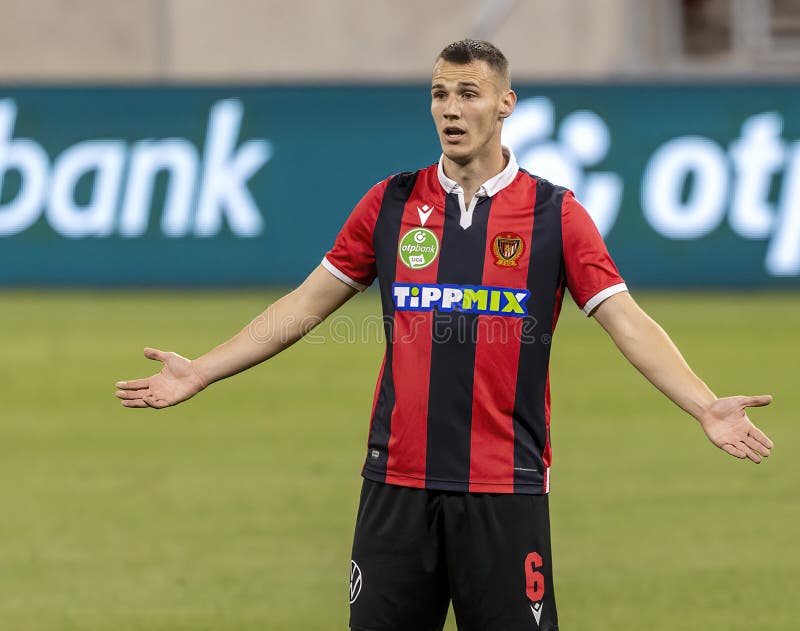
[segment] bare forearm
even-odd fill
[[[215,382],[243,371],[272,357],[297,341],[356,293],[354,289],[345,285],[319,266],[309,276],[303,284],[271,305],[232,338],[192,362],[205,385]]]
[[[319,265],[297,289],[274,303],[232,338],[193,361],[176,353],[146,347],[143,354],[148,358],[162,363],[161,371],[149,377],[115,382],[118,389],[115,395],[127,408],[163,408],[176,405],[194,396],[210,384],[245,370],[273,356],[295,342],[355,294],[356,290]]]
[[[206,385],[234,375],[258,364],[274,356],[297,341],[322,320],[321,316],[311,313],[295,290],[272,304],[233,337],[192,362]]]
[[[604,318],[600,312],[603,305],[598,309],[596,317],[611,336],[615,343],[629,361],[656,387],[681,408],[697,419],[717,398],[707,385],[693,372],[675,345],[663,329],[636,305],[628,295],[619,299],[614,318]]]

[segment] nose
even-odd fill
[[[443,110],[443,116],[448,120],[455,120],[460,118],[460,113],[459,100],[457,95],[449,95],[445,103]]]

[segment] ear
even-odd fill
[[[502,121],[513,113],[517,99],[515,92],[509,88],[501,97],[499,113],[499,117]]]

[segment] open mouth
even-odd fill
[[[453,126],[448,126],[443,129],[444,136],[449,140],[457,140],[461,138],[466,133],[463,129]]]

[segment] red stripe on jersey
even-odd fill
[[[325,259],[349,279],[363,285],[368,286],[373,282],[377,273],[373,245],[374,229],[379,215],[383,197],[391,178],[387,178],[372,187],[356,205],[338,235],[331,250],[326,253]]]
[[[470,492],[514,492],[514,430],[513,419],[523,319],[492,315],[480,315],[475,356],[470,461]],[[482,285],[526,289],[530,261],[536,191],[535,180],[519,173],[516,182],[496,195],[492,202],[488,222]],[[522,253],[508,265],[509,251],[504,251],[505,257],[497,255],[504,242],[512,246],[516,238],[522,238]],[[496,239],[503,240],[496,246]]]
[[[562,232],[563,252],[567,285],[577,305],[582,309],[590,299],[604,289],[624,282],[620,276],[617,268],[610,256],[598,230],[588,213],[570,192],[566,192],[562,202]]]
[[[395,405],[391,416],[386,483],[424,488],[426,472],[428,400],[430,376],[433,313],[429,311],[395,311],[392,367],[395,389]],[[420,210],[424,205],[435,209],[427,216],[424,226],[435,234],[440,244],[436,259],[423,269],[411,269],[397,256],[395,283],[436,283],[444,223],[445,193],[438,181],[435,165],[420,173],[412,193],[405,205],[399,237],[399,242],[407,232],[422,225]]]

